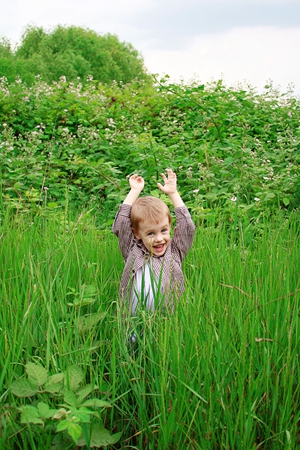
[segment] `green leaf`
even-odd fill
[[[48,373],[46,369],[40,365],[30,362],[25,365],[25,369],[28,376],[28,377],[37,382],[38,385],[41,386],[45,383],[47,382],[48,377]]]
[[[77,398],[77,404],[79,404],[80,405],[84,399],[85,398],[94,390],[94,386],[93,388],[90,384],[83,387],[76,392]]]
[[[88,297],[95,296],[97,293],[97,289],[95,285],[86,285],[84,288],[84,297]]]
[[[111,435],[108,430],[106,430],[103,426],[103,424],[93,424],[92,427],[90,443],[90,447],[93,448],[99,448],[102,446],[112,445],[116,443],[120,440],[122,434],[121,432]],[[78,441],[76,446],[83,447],[87,444],[86,443],[83,434]]]
[[[68,367],[66,371],[66,384],[69,390],[73,391],[78,388],[79,384],[83,381],[84,377],[84,376],[81,370],[78,366],[74,365],[69,367]]]
[[[289,198],[285,197],[286,198],[282,198],[284,199],[282,200],[284,205],[287,206],[291,203],[290,202]]]
[[[68,428],[68,434],[71,436],[75,443],[77,443],[77,442],[80,437],[82,433],[82,427],[78,424],[71,422]]]
[[[43,391],[45,391],[53,394],[58,393],[62,390],[63,386],[63,384],[61,383],[51,383],[53,384],[46,383],[43,387]]]
[[[53,209],[59,206],[58,205],[56,202],[49,202],[48,204],[47,202],[47,206],[51,209]]]
[[[65,376],[65,374],[63,373],[58,373],[60,374],[55,374],[49,377],[48,378],[48,379],[47,383],[52,384],[52,383],[57,384],[55,383],[60,383],[64,380]]]
[[[72,391],[66,390],[65,389],[64,398],[64,402],[73,407],[76,407],[77,403],[77,399],[75,395]]]
[[[17,380],[12,383],[11,382],[10,388],[13,394],[19,397],[30,397],[39,393],[39,389],[38,385],[30,380],[26,379],[19,379],[21,380]]]
[[[82,299],[78,299],[74,300],[73,305],[73,306],[77,307],[80,306],[84,306],[93,304],[96,300],[95,298],[84,298]]]
[[[109,402],[98,399],[91,399],[87,400],[81,405],[86,407],[103,408],[107,408],[111,407],[111,404]]]
[[[39,412],[37,408],[33,406],[29,405],[25,405],[20,408],[21,412],[21,418],[20,422],[24,424],[32,423],[39,424],[43,424],[43,420],[41,420]]]
[[[53,415],[53,419],[55,419],[60,420],[61,418],[66,416],[67,414],[67,412],[65,408],[60,408],[60,409],[56,411],[57,412]]]
[[[265,198],[265,200],[269,200],[275,198],[275,194],[271,192],[267,194]]]
[[[79,424],[74,422],[70,422],[69,420],[63,420],[57,424],[57,432],[67,430],[69,435],[71,436],[75,443],[76,443],[82,433],[82,428]]]
[[[55,409],[50,409],[48,405],[49,404],[47,404],[43,402],[39,402],[37,406],[39,413],[40,417],[41,417],[45,419],[51,418],[55,415],[56,411]]]
[[[70,422],[67,420],[61,420],[58,424],[56,429],[57,431],[58,432],[63,431],[67,429],[68,429]]]
[[[97,323],[105,317],[106,313],[100,312],[102,313],[97,313],[86,316],[81,316],[78,318],[77,325],[80,332],[84,332],[88,331],[94,327]]]
[[[61,390],[63,386],[63,381],[65,377],[65,374],[63,373],[58,373],[54,375],[51,375],[51,377],[48,377],[47,383],[45,383],[43,387],[43,391],[50,392],[51,394],[55,394],[61,391]]]
[[[234,158],[232,157],[228,157],[224,160],[224,164],[227,166],[231,165],[234,161]]]
[[[83,423],[89,423],[90,421],[90,415],[94,413],[94,411],[89,410],[86,408],[82,407],[78,409],[72,409],[71,411],[71,415],[72,415],[78,419],[78,421],[82,422]]]

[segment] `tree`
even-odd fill
[[[58,26],[50,32],[46,32],[40,27],[34,27],[28,26],[22,36],[22,40],[15,53],[10,56],[18,73],[24,81],[30,82],[38,73],[46,82],[58,81],[61,76],[66,76],[68,81],[75,81],[79,76],[83,84],[89,74],[96,80],[103,83],[109,83],[113,81],[127,83],[134,79],[145,80],[151,79],[144,66],[143,58],[131,44],[119,41],[118,37],[112,34],[100,35],[91,30],[74,26],[68,27]],[[0,59],[2,54],[0,43]],[[1,72],[5,72],[4,66]]]
[[[12,52],[11,46],[8,40],[4,38],[3,37],[0,41],[0,77],[5,76],[9,81],[13,81],[15,79],[17,74],[15,64],[13,50]]]

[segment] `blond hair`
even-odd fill
[[[157,222],[166,216],[168,217],[170,225],[171,223],[171,215],[168,207],[165,202],[160,199],[156,197],[150,196],[145,196],[137,199],[132,206],[131,213],[131,224],[133,229],[138,230],[140,222]]]

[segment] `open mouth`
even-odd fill
[[[153,247],[154,251],[158,253],[162,252],[164,250],[165,246],[164,244],[159,244],[161,245],[157,245]]]

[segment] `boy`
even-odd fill
[[[138,198],[144,187],[144,179],[136,174],[132,175],[129,179],[131,189],[117,213],[112,230],[119,240],[119,246],[125,261],[125,266],[121,280],[120,291],[122,299],[128,299],[131,314],[135,314],[137,307],[143,306],[148,310],[152,311],[159,305],[173,309],[174,305],[174,299],[179,297],[182,293],[184,288],[184,279],[181,266],[182,262],[191,246],[193,241],[195,226],[187,209],[177,191],[177,185],[176,174],[170,169],[166,169],[167,177],[162,173],[164,185],[158,183],[159,189],[169,196],[175,209],[176,225],[172,239],[170,235],[171,229],[171,216],[167,205],[159,198],[148,196]]]

